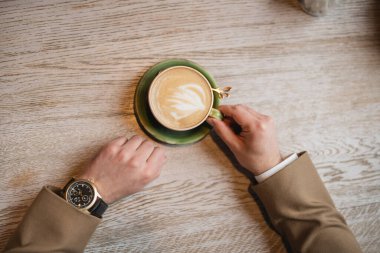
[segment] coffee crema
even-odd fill
[[[152,111],[156,119],[163,125],[168,128],[175,130],[186,130],[195,127],[206,119],[212,106],[213,98],[211,87],[207,79],[199,72],[189,67],[181,66],[177,66],[165,70],[158,75],[154,80],[150,91],[149,92],[149,103]]]

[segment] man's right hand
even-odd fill
[[[124,197],[142,190],[144,186],[159,176],[161,169],[166,161],[166,157],[163,148],[155,146],[153,142],[147,140],[140,136],[134,136],[128,140],[126,137],[120,137],[112,141],[103,147],[98,154],[93,160],[82,172],[77,178],[80,179],[89,179],[94,182],[105,203],[110,204]]]
[[[206,121],[213,126],[215,131],[226,144],[234,154],[240,164],[251,172],[256,176],[275,166],[283,160],[279,150],[276,135],[275,125],[271,117],[259,113],[245,105],[224,105],[219,107],[219,110],[223,113],[225,117],[223,121],[211,118]],[[237,124],[241,129],[241,133],[235,133],[233,129],[233,124]]]

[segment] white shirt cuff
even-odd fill
[[[263,182],[265,180],[271,176],[278,172],[293,162],[298,159],[298,157],[297,153],[294,153],[281,162],[274,167],[257,176],[255,176],[256,181],[259,183]]]

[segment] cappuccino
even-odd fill
[[[161,124],[170,129],[180,131],[192,129],[201,124],[208,116],[212,107],[213,101],[213,93],[210,85],[207,79],[200,73],[196,70],[192,68],[184,66],[175,66],[167,69],[158,74],[156,78],[153,81],[149,93],[149,105],[154,116]]]

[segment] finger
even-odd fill
[[[159,173],[164,163],[166,162],[167,158],[166,158],[164,149],[160,147],[155,147],[154,150],[150,156],[147,161],[147,167],[152,169],[156,171],[154,172],[159,174]]]
[[[264,114],[257,113],[259,114],[259,118],[262,120],[268,120],[266,119],[271,118],[271,116]]]
[[[223,120],[226,124],[236,135],[240,135],[242,131],[243,130],[241,126],[235,122],[232,118],[226,118]]]
[[[124,136],[121,136],[113,140],[108,144],[113,145],[121,146],[125,144],[128,140],[128,138]]]
[[[252,123],[257,123],[261,121],[265,121],[269,119],[270,117],[270,116],[263,114],[262,114],[258,112],[252,108],[251,108],[246,105],[242,105],[238,104],[240,105],[236,105],[236,107],[240,107],[244,108],[247,112],[249,112],[252,117],[251,118],[251,123],[242,130],[244,130],[249,132],[255,125]]]
[[[243,128],[250,125],[250,124],[252,120],[252,115],[244,106],[240,105],[232,105],[234,106],[228,105],[222,105],[224,106],[220,106],[219,109],[225,116],[230,117],[238,124]]]
[[[223,122],[225,122],[227,126],[231,127],[235,124],[237,123],[233,120],[233,119],[229,117],[225,117],[223,120]]]
[[[143,137],[136,135],[132,137],[124,144],[123,148],[127,150],[135,151],[141,144],[145,139]]]
[[[136,153],[136,158],[142,162],[146,162],[154,150],[155,146],[154,145],[151,141],[146,140],[141,143],[141,145],[137,148]]]
[[[248,112],[249,111],[253,116],[257,116],[255,117],[260,118],[264,116],[264,117],[267,116],[258,112],[252,108],[249,107],[245,105],[244,106]]]
[[[226,123],[222,121],[214,119],[209,120],[213,126],[216,133],[226,144],[232,151],[236,150],[240,146],[242,141]]]

